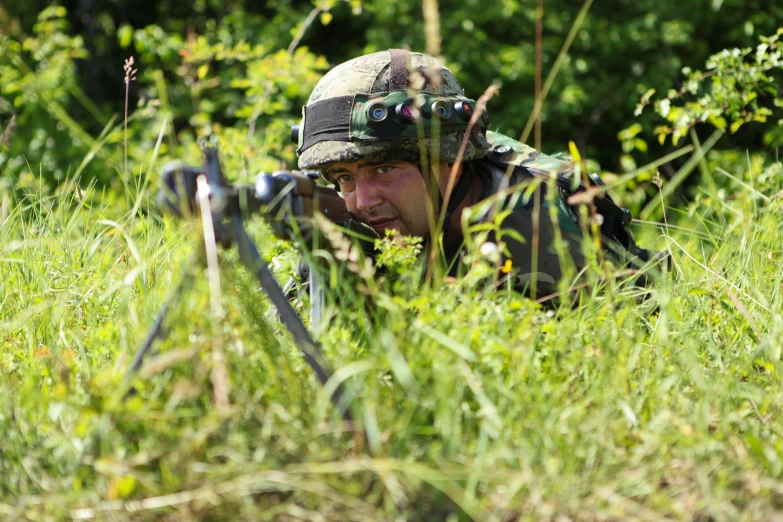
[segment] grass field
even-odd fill
[[[356,426],[344,425],[269,304],[231,250],[221,254],[220,309],[216,311],[205,273],[197,272],[194,284],[171,309],[165,342],[133,381],[138,393],[123,403],[124,374],[136,349],[200,239],[199,223],[183,223],[133,211],[138,201],[65,185],[54,194],[31,187],[18,202],[5,195],[0,222],[0,518],[11,520],[482,520],[772,520],[783,515],[783,395],[781,391],[783,219],[779,164],[767,167],[765,184],[757,172],[732,171],[744,183],[700,192],[691,207],[667,210],[667,223],[683,228],[637,227],[643,245],[672,251],[672,269],[649,290],[638,289],[604,265],[591,268],[593,283],[571,302],[548,310],[510,291],[488,289],[487,268],[479,260],[467,278],[453,286],[422,286],[412,272],[396,281],[359,285],[349,268],[335,269],[335,294],[344,295],[340,304],[327,303],[328,321],[318,337],[339,381],[346,383]],[[293,247],[270,236],[262,223],[250,227],[280,280],[286,280],[297,258]]]

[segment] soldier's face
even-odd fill
[[[403,161],[378,161],[360,160],[355,162],[332,164],[329,171],[338,184],[343,195],[349,211],[359,220],[367,223],[374,228],[379,235],[384,236],[386,230],[395,230],[398,234],[424,237],[428,234],[429,228],[426,206],[427,189],[422,175],[417,165]]]

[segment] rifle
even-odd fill
[[[343,199],[335,189],[318,185],[319,172],[315,171],[278,171],[272,174],[260,172],[253,186],[229,185],[224,182],[217,184],[207,178],[210,189],[210,203],[213,213],[222,211],[223,216],[238,212],[243,220],[255,214],[262,214],[272,226],[274,232],[281,237],[290,238],[296,234],[294,227],[306,232],[316,209],[334,222],[342,222],[352,218]],[[179,217],[187,217],[198,213],[197,188],[197,178],[208,170],[210,161],[217,163],[216,153],[213,161],[211,151],[205,151],[205,166],[190,166],[175,162],[163,166],[162,186],[156,198],[156,204],[159,209],[170,212]],[[298,227],[293,226],[292,219],[298,221]]]
[[[156,204],[162,210],[182,218],[195,215],[199,212],[199,190],[207,189],[210,210],[216,243],[228,247],[235,244],[238,249],[241,261],[256,278],[276,308],[283,323],[290,332],[308,364],[316,375],[321,385],[325,385],[332,374],[331,368],[270,271],[244,227],[244,219],[261,212],[270,222],[275,233],[287,237],[298,235],[308,238],[312,233],[312,218],[316,209],[335,222],[345,221],[351,218],[344,201],[334,189],[317,185],[318,172],[312,171],[280,171],[273,174],[259,173],[254,186],[235,186],[227,183],[222,172],[218,156],[217,140],[214,136],[202,144],[204,166],[190,166],[179,163],[169,164],[164,167],[162,188],[156,198]],[[186,269],[179,283],[168,297],[135,357],[126,375],[126,383],[140,369],[154,342],[164,336],[163,325],[166,314],[182,292],[192,281],[191,270]],[[353,421],[347,405],[341,403],[344,391],[339,384],[329,398],[347,422]],[[191,263],[202,260],[204,255],[196,255]],[[131,387],[126,397],[136,391]]]

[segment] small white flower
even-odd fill
[[[500,253],[497,244],[489,241],[482,244],[480,248],[480,253],[484,259],[492,263],[497,263],[500,258]]]

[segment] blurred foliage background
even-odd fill
[[[425,50],[422,4],[417,1],[342,0],[249,2],[244,0],[180,2],[166,1],[74,0],[56,3],[13,0],[0,8],[0,173],[7,190],[28,174],[56,183],[76,175],[82,182],[93,180],[127,191],[143,185],[156,157],[196,158],[195,138],[216,131],[231,145],[223,155],[235,180],[296,162],[288,128],[296,121],[313,85],[329,67],[358,55],[394,47]],[[783,4],[758,0],[719,0],[614,1],[592,4],[558,72],[542,111],[542,148],[547,154],[565,150],[572,140],[594,170],[621,175],[672,151],[679,136],[705,141],[720,122],[694,111],[671,112],[657,100],[655,110],[635,111],[642,97],[677,99],[689,86],[689,75],[703,67],[711,55],[726,49],[755,49],[762,36],[774,35],[783,16]],[[518,138],[535,105],[536,1],[440,0],[442,56],[471,96],[477,97],[493,82],[502,89],[490,104],[494,129]],[[740,109],[753,104],[753,117],[737,116],[735,120],[754,123],[735,127],[714,146],[734,156],[766,154],[774,158],[775,149],[783,140],[775,99],[780,97],[774,81],[781,68],[772,64],[764,81],[750,89],[750,98],[736,101]],[[547,76],[583,4],[568,0],[543,0],[542,75]],[[135,181],[121,177],[124,142],[122,128],[125,92],[123,62],[133,55],[138,78],[129,85],[128,153]],[[638,212],[653,191],[651,170],[618,191],[623,202]],[[682,163],[672,162],[659,167],[663,178],[672,178]],[[691,80],[692,95],[704,94],[705,86]],[[710,104],[713,113],[730,110],[725,102]],[[675,140],[664,139],[679,127]]]

